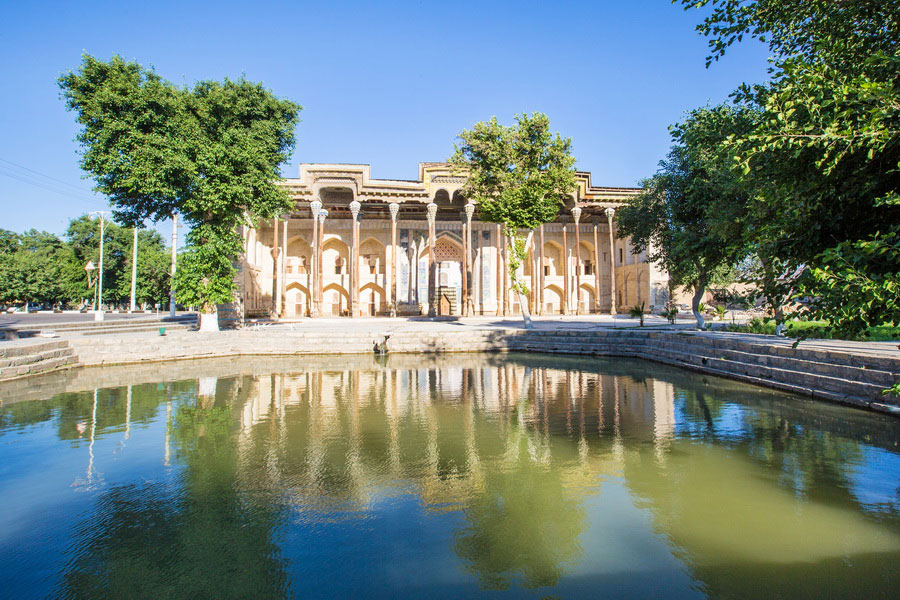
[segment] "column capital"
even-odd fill
[[[328,210],[324,209],[321,209],[318,213],[318,215],[320,222],[324,223],[324,221],[328,215]]]
[[[323,205],[321,201],[317,199],[310,201],[309,205],[312,215],[314,218],[318,216],[319,211],[321,210]]]
[[[573,217],[575,224],[578,225],[579,223],[580,217],[582,213],[582,209],[578,206],[576,206],[571,209],[571,213]]]
[[[614,217],[616,212],[614,208],[610,207],[609,207],[604,211],[607,218],[610,222]]]
[[[391,202],[389,205],[389,210],[392,221],[396,221],[400,206],[395,202]]]
[[[476,206],[472,203],[470,202],[465,205],[464,209],[466,217],[470,222],[474,213],[475,207]]]
[[[349,208],[354,219],[356,219],[360,211],[362,204],[358,200],[354,200],[349,204]]]
[[[438,207],[435,203],[431,202],[426,206],[427,212],[427,218],[430,226],[434,224],[434,223]]]

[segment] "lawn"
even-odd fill
[[[789,321],[786,325],[785,335],[792,337],[800,337],[804,335],[809,338],[816,339],[842,339],[835,335],[827,321]],[[863,336],[854,339],[864,341],[887,341],[900,340],[900,326],[890,325],[883,325],[867,329]],[[754,319],[745,325],[730,325],[725,328],[729,331],[766,334],[774,335],[776,324],[774,319]]]

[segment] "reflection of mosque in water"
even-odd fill
[[[234,393],[246,398],[241,409],[239,445],[249,467],[262,467],[251,458],[266,453],[264,468],[250,468],[243,473],[256,485],[265,483],[277,487],[288,485],[296,495],[321,497],[323,490],[331,499],[366,506],[373,492],[389,486],[391,481],[415,480],[424,503],[439,509],[458,506],[483,489],[486,468],[502,469],[524,461],[561,468],[568,487],[580,485],[603,474],[622,473],[622,434],[633,440],[665,445],[672,435],[674,422],[674,394],[672,385],[661,381],[639,381],[626,377],[507,363],[491,366],[340,371],[326,370],[243,379]]]
[[[136,386],[119,396],[126,404],[94,400],[83,407],[84,428],[60,422],[60,436],[83,439],[93,449],[94,432],[133,431],[128,419],[161,420],[159,400],[165,398],[165,462],[181,469],[181,492],[172,499],[164,485],[142,490],[138,500],[110,486],[97,511],[123,505],[123,516],[155,506],[161,517],[142,522],[162,555],[172,552],[172,540],[186,539],[190,566],[207,581],[211,563],[225,573],[257,564],[264,586],[278,595],[288,581],[275,539],[282,523],[328,523],[362,517],[386,498],[411,496],[436,518],[456,510],[463,516],[450,544],[465,568],[486,588],[503,588],[520,579],[526,587],[553,585],[580,563],[591,524],[600,518],[588,497],[608,485],[627,489],[627,498],[651,517],[649,526],[712,597],[766,597],[803,582],[809,590],[846,590],[852,581],[855,593],[884,589],[900,549],[895,506],[889,498],[874,523],[857,488],[854,469],[865,460],[864,437],[876,448],[896,448],[896,429],[874,418],[821,408],[813,414],[790,397],[782,403],[774,393],[633,361],[596,361],[597,373],[587,361],[554,357],[491,360],[476,356],[446,360],[396,356],[381,364],[369,357],[342,357],[339,369],[327,357],[304,359],[305,372],[291,365],[232,376],[185,378],[165,385]],[[120,545],[128,562],[132,526],[100,513],[96,520],[123,528],[96,528],[74,570],[85,574],[110,572],[120,553],[105,550]],[[198,554],[193,541],[228,535],[231,551]],[[861,584],[853,569],[860,564],[874,574]],[[593,583],[604,584],[599,570]],[[94,464],[91,451],[87,480]]]

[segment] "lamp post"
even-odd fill
[[[175,278],[177,262],[177,214],[173,214],[172,217],[173,222],[170,272],[171,276],[170,283],[170,317],[174,318],[176,313],[175,284]]]
[[[136,311],[136,291],[137,269],[138,241],[138,230],[136,226],[133,230],[133,241],[132,264],[131,283],[130,306],[130,312],[133,313]]]
[[[103,279],[104,244],[104,222],[103,215],[110,211],[95,211],[90,214],[95,214],[99,217],[100,225],[99,267],[98,281],[98,301],[94,316],[94,321],[102,321],[105,317],[102,309]]]
[[[87,275],[89,289],[94,287],[94,283],[92,280],[92,272],[96,270],[96,266],[94,265],[93,261],[89,260],[84,268]],[[95,309],[96,307],[96,295],[95,291],[92,295],[92,304]]]

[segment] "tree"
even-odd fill
[[[528,290],[518,273],[520,266],[527,257],[527,248],[535,228],[554,219],[575,188],[574,158],[571,154],[571,140],[550,132],[548,118],[540,113],[516,115],[516,126],[504,127],[493,116],[490,121],[477,123],[472,130],[464,130],[459,137],[463,143],[456,146],[450,161],[458,170],[466,170],[468,175],[462,194],[478,204],[480,217],[485,221],[502,224],[509,243],[509,274],[512,288],[519,296],[526,327],[532,328],[526,297]]]
[[[643,192],[631,202],[618,210],[617,222],[620,235],[631,237],[634,253],[647,252],[648,259],[662,265],[668,272],[673,285],[693,287],[692,311],[701,330],[705,325],[699,306],[709,283],[719,282],[732,272],[732,267],[747,253],[747,244],[740,228],[749,193],[732,167],[733,158],[724,148],[722,143],[728,132],[748,127],[754,117],[751,111],[724,106],[692,110],[684,122],[671,127],[674,144],[656,174],[642,182]]]
[[[61,268],[64,263],[65,249],[63,242],[53,234],[32,229],[17,236],[18,243],[12,252],[4,252],[0,258],[0,280],[4,281],[0,294],[0,300],[8,302],[24,302],[27,307],[30,302],[43,302],[58,303],[62,296],[62,284]]]
[[[293,207],[286,191],[278,186],[279,165],[288,159],[294,144],[294,132],[300,105],[278,98],[263,86],[243,79],[199,82],[192,88],[180,89],[140,65],[115,56],[106,63],[86,54],[79,69],[58,78],[63,96],[82,128],[78,138],[82,148],[82,167],[95,178],[96,190],[110,197],[117,220],[132,227],[148,219],[155,222],[179,213],[191,228],[187,243],[213,259],[199,263],[201,278],[181,281],[186,285],[209,284],[179,293],[195,296],[202,308],[201,328],[218,328],[213,316],[217,303],[231,302],[234,288],[233,269],[220,268],[225,261],[233,262],[240,250],[239,225],[252,225],[255,218],[274,218]]]
[[[729,139],[746,177],[754,179],[757,189],[747,226],[758,243],[760,256],[784,267],[782,273],[802,273],[782,287],[781,294],[814,301],[802,304],[799,312],[815,318],[826,318],[845,336],[859,335],[868,325],[900,321],[900,306],[895,300],[900,278],[900,18],[900,0],[775,0],[744,2],[725,0],[681,0],[686,7],[712,6],[712,12],[697,29],[710,38],[709,64],[746,35],[766,41],[773,54],[772,79],[764,85],[744,86],[735,93],[736,100],[755,104],[762,114],[754,129]]]

